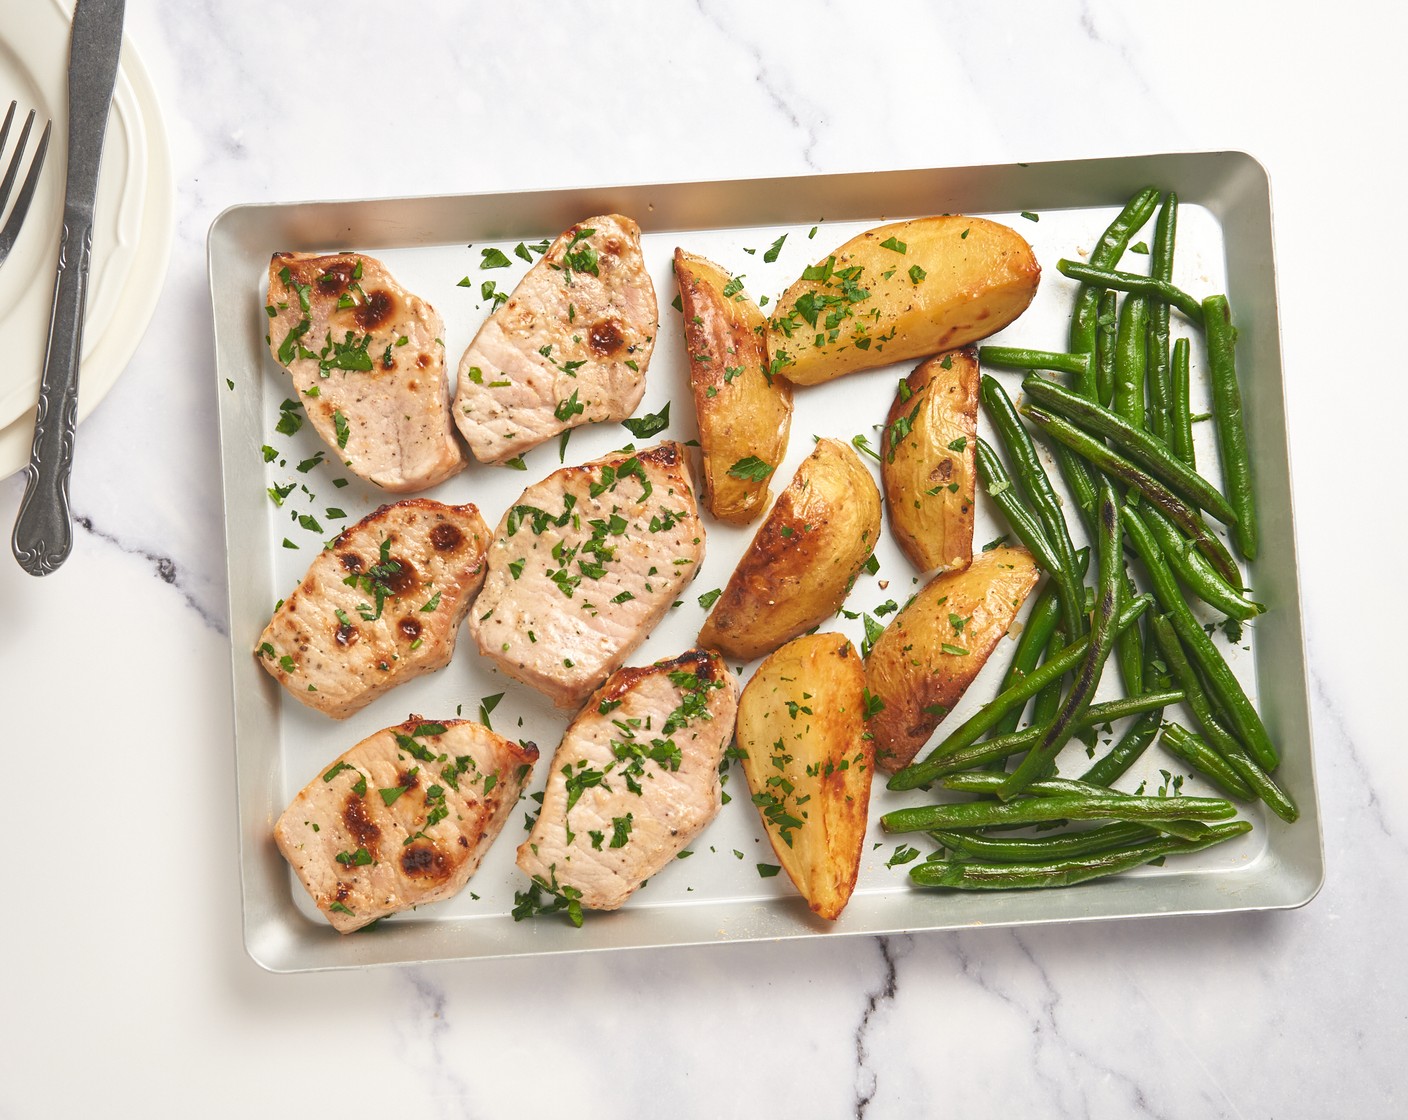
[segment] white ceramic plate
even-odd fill
[[[124,40],[103,156],[93,238],[93,260],[83,342],[78,419],[82,420],[101,399],[127,365],[152,315],[168,262],[173,224],[173,193],[169,152],[155,94],[130,40]],[[67,145],[67,81],[71,0],[0,0],[0,113],[13,100],[39,114],[30,149],[45,118],[54,121],[49,153],[29,214],[14,249],[0,271],[0,343],[7,360],[0,381],[0,476],[7,476],[27,463],[48,331],[62,217]],[[15,137],[22,118],[17,112]]]

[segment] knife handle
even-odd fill
[[[49,339],[38,401],[30,463],[25,469],[26,484],[12,538],[12,551],[22,567],[32,575],[43,576],[55,571],[70,554],[73,538],[68,488],[74,453],[78,398],[78,378],[84,309],[91,262],[92,219],[86,215],[77,221],[66,215],[61,241]]]

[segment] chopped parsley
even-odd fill
[[[280,416],[275,429],[279,434],[292,435],[298,432],[302,426],[301,404],[295,399],[286,399],[280,406]]]
[[[554,411],[556,419],[564,423],[570,422],[573,417],[584,413],[584,405],[578,401],[578,391],[575,387],[570,397],[558,402]]]
[[[628,429],[634,437],[641,439],[648,438],[666,429],[669,425],[670,404],[668,401],[659,413],[649,414],[639,418],[630,418],[622,421],[622,426]]]
[[[396,593],[391,583],[402,571],[402,563],[390,557],[390,538],[381,540],[379,548],[379,561],[364,573],[354,573],[343,579],[344,585],[358,587],[374,597],[375,607],[362,603],[358,605],[358,612],[364,621],[374,621],[381,617],[385,600],[388,596],[394,598]]]
[[[737,461],[728,469],[727,474],[731,477],[745,481],[764,481],[774,472],[775,468],[757,457],[751,455]]]

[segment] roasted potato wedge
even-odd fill
[[[881,438],[881,473],[892,533],[906,555],[920,571],[956,571],[971,563],[974,522],[975,455],[979,378],[976,350],[968,348],[936,356],[919,365],[900,385]]]
[[[953,708],[1008,629],[1039,575],[1032,556],[1021,548],[998,547],[978,555],[966,569],[938,575],[898,613],[871,649],[866,663],[867,687],[884,706],[868,720],[868,729],[874,735],[877,766],[891,773],[911,762],[949,710]]]
[[[765,511],[770,495],[767,479],[729,474],[730,468],[751,456],[769,464],[781,463],[785,455],[792,411],[791,384],[768,374],[764,316],[735,279],[713,262],[677,248],[673,259],[683,309],[690,378],[703,457],[704,500],[712,516],[731,524],[746,524]]]
[[[873,743],[866,738],[863,714],[865,675],[861,660],[846,638],[835,633],[810,635],[790,642],[765,659],[743,692],[738,707],[737,736],[746,778],[779,862],[817,915],[833,921],[846,905],[855,886],[864,839],[873,769]]]
[[[765,654],[833,615],[844,601],[859,570],[872,553],[880,530],[880,495],[871,475],[850,447],[830,439],[820,439],[811,455],[804,461],[763,522],[699,633],[699,645],[745,661]]]
[[[947,215],[882,225],[853,238],[811,268],[782,295],[768,324],[769,367],[797,385],[815,384],[849,373],[962,347],[1006,327],[1026,309],[1036,291],[1041,270],[1028,243],[1012,229],[986,219]]]

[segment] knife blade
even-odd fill
[[[49,335],[36,415],[31,460],[25,471],[26,485],[12,537],[12,551],[22,567],[32,575],[48,575],[64,562],[72,548],[72,522],[68,491],[75,441],[83,318],[91,263],[91,245],[99,171],[120,54],[125,0],[77,0],[71,29],[68,86],[68,155],[63,224]]]

